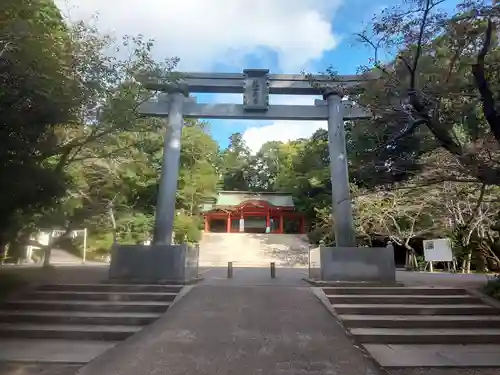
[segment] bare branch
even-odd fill
[[[418,66],[419,61],[422,51],[422,47],[423,37],[429,13],[433,6],[438,4],[433,4],[431,0],[426,0],[426,6],[423,14],[422,19],[420,26],[419,35],[417,43],[417,49],[414,57],[413,66],[411,69],[410,86],[410,90],[415,90],[416,80],[416,73]]]
[[[483,203],[486,189],[486,184],[483,183],[481,187],[480,194],[478,198],[477,203],[468,221],[465,224],[467,228],[473,221],[474,221],[478,214]]]
[[[10,48],[14,45],[13,44],[12,42],[5,42],[1,50],[0,51],[0,59],[4,54],[5,53],[12,49]]]
[[[404,56],[400,55],[399,57],[398,55],[398,59],[400,59],[405,65],[411,75],[413,75],[413,69],[410,65],[409,63]]]
[[[388,147],[388,146],[393,144],[403,138],[413,133],[419,126],[427,123],[427,119],[421,119],[414,121],[411,123],[400,132],[393,137],[387,142],[372,149],[369,151],[377,151],[384,148]]]
[[[493,30],[493,23],[491,19],[488,19],[488,22],[483,45],[477,57],[477,62],[472,67],[472,73],[475,79],[476,85],[481,97],[483,112],[494,136],[496,140],[500,143],[500,117],[495,107],[495,100],[485,75],[485,58],[490,49]]]

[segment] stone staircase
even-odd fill
[[[500,367],[500,310],[485,303],[480,297],[469,294],[465,289],[440,287],[368,286],[354,286],[324,287],[323,291],[331,304],[339,320],[358,343],[362,344],[372,357],[384,367],[470,367],[478,366]]]
[[[289,234],[263,234],[241,233],[204,233],[200,242],[199,263],[199,267],[227,267],[228,262],[233,262],[235,267],[269,267],[270,262],[274,262],[277,267],[290,268],[306,268],[308,265],[308,253],[309,247],[307,236],[303,235]]]
[[[47,285],[9,300],[0,305],[0,338],[1,342],[0,360],[48,362],[52,360],[75,363],[85,363],[97,354],[110,348],[120,341],[126,339],[157,319],[164,313],[181,290],[183,286],[148,285],[81,284],[72,285]],[[42,349],[44,347],[51,347],[52,356]],[[23,348],[24,353],[16,353],[16,348]],[[66,359],[61,353],[68,353]],[[88,352],[88,356],[78,351]],[[74,348],[69,352],[68,347]]]

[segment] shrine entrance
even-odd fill
[[[304,215],[295,211],[294,206],[276,206],[264,200],[245,200],[240,204],[223,208],[220,206],[215,205],[214,209],[204,213],[205,224],[203,229],[206,233],[210,232],[221,233],[261,233],[284,234],[305,234]],[[237,192],[223,193],[218,194],[237,194]]]
[[[157,101],[144,102],[139,108],[139,112],[143,115],[169,118],[165,136],[162,172],[160,180],[153,241],[153,245],[160,244],[171,244],[172,238],[180,155],[181,134],[185,118],[210,119],[297,120],[328,120],[329,145],[334,225],[337,246],[351,247],[356,245],[348,178],[348,167],[346,155],[344,120],[370,117],[369,113],[354,103],[342,100],[348,93],[350,88],[357,86],[364,78],[357,76],[338,76],[333,80],[327,76],[314,76],[314,84],[302,75],[269,74],[269,70],[259,69],[247,69],[240,73],[179,73],[180,80],[174,84],[170,82],[147,82],[145,88],[162,92]],[[260,231],[286,233],[287,221],[295,222],[291,216],[271,207],[263,207],[260,202],[250,201],[235,210],[221,210],[209,214],[208,229],[212,224],[212,230],[223,231],[230,232]],[[269,105],[269,94],[302,95],[322,95],[324,100],[316,100],[313,106],[297,105]],[[196,99],[188,95],[192,93],[218,93],[243,94],[243,104],[220,103],[222,104],[197,103]],[[301,234],[304,230],[303,219],[297,216],[299,221],[298,230]]]

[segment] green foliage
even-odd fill
[[[96,233],[91,233],[87,241],[87,249],[89,253],[97,254],[95,255],[100,256],[105,256],[110,250],[113,243],[113,233],[109,231],[108,232]]]
[[[221,153],[220,174],[222,177],[222,185],[224,190],[231,191],[246,191],[250,189],[250,172],[251,168],[250,157],[250,151],[242,138],[242,133],[235,133],[230,138],[229,146]]]
[[[424,176],[426,180],[476,180],[491,185],[500,185],[500,118],[497,114],[495,100],[499,88],[498,59],[500,52],[497,35],[487,26],[497,23],[500,7],[490,2],[465,0],[457,5],[456,9],[446,12],[441,1],[403,2],[376,15],[367,30],[359,34],[361,41],[375,50],[371,65],[360,69],[378,77],[362,87],[356,96],[361,103],[370,107],[377,117],[372,135],[367,138],[378,142],[377,153],[371,153],[375,159],[382,154],[394,154],[398,159],[390,158],[390,170],[398,169],[400,175],[420,174],[422,166],[427,169]],[[439,147],[447,152],[447,168],[429,168],[425,156]],[[392,59],[386,62],[379,61],[379,56],[388,51]]]
[[[200,240],[201,236],[201,232],[200,228],[202,221],[199,216],[195,216],[189,215],[183,211],[178,211],[174,221],[174,237],[175,243],[179,244],[188,243],[196,243]]]
[[[56,199],[64,195],[64,176],[59,169],[49,167],[42,162],[55,146],[56,141],[54,131],[58,124],[74,121],[75,110],[81,100],[78,80],[73,75],[71,69],[73,62],[71,51],[70,34],[53,2],[49,0],[6,0],[0,4],[0,114],[0,138],[2,142],[0,149],[0,178],[2,182],[0,190],[0,248],[4,247],[16,231],[23,212],[31,212],[52,203]]]
[[[5,182],[0,189],[0,248],[8,247],[10,256],[18,257],[31,233],[41,228],[53,227],[72,228],[88,227],[93,236],[112,229],[108,210],[120,211],[117,232],[128,242],[144,236],[145,228],[150,222],[159,167],[144,155],[161,153],[163,121],[139,118],[136,107],[154,94],[142,87],[136,79],[145,75],[160,76],[167,80],[178,59],[171,59],[158,64],[151,57],[152,42],[140,36],[126,37],[119,41],[82,22],[66,26],[52,1],[35,1],[23,0],[18,2],[8,1],[0,6],[0,27],[1,75],[0,103],[2,115],[0,133],[3,145],[0,151],[0,179]],[[99,107],[100,121],[95,120]],[[143,207],[135,207],[137,200]]]
[[[500,276],[497,276],[493,278],[489,280],[488,280],[487,284],[484,288],[484,293],[498,300],[500,300]]]
[[[2,301],[12,293],[22,287],[26,285],[26,281],[20,276],[14,273],[2,272],[0,275],[0,301]]]
[[[138,212],[137,212],[129,215],[119,217],[117,221],[117,239],[119,243],[126,244],[137,244],[148,240],[150,236],[150,232],[153,225],[154,216]]]

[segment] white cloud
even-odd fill
[[[333,34],[331,21],[334,13],[342,0],[55,0],[64,13],[72,20],[84,19],[89,20],[97,11],[99,15],[99,27],[105,31],[112,31],[118,34],[142,34],[146,37],[155,39],[157,43],[155,54],[158,58],[177,56],[181,58],[181,68],[187,70],[209,70],[217,63],[241,65],[243,56],[253,54],[259,58],[265,49],[277,52],[279,69],[286,72],[295,72],[310,65],[312,61],[321,58],[325,52],[334,48],[338,42],[338,37]]]
[[[263,144],[269,141],[280,141],[285,142],[296,139],[310,137],[316,131],[321,128],[327,128],[327,121],[274,121],[271,124],[262,126],[251,126],[247,128],[243,134],[243,138],[249,147],[254,153],[258,151]],[[299,96],[271,95],[270,98],[270,104],[301,105],[314,105],[314,100],[320,97]]]

